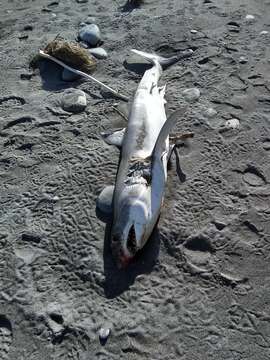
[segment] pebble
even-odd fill
[[[194,102],[198,100],[200,96],[200,90],[197,88],[189,88],[191,89],[187,89],[183,91],[183,94],[186,100],[190,102]]]
[[[114,190],[114,186],[109,186],[104,188],[97,199],[97,208],[101,210],[102,212],[102,213],[110,215],[112,207],[112,199]]]
[[[80,78],[80,76],[70,71],[65,68],[64,67],[62,74],[62,80],[65,81],[74,81]]]
[[[101,47],[96,47],[98,48],[93,48],[89,49],[89,52],[98,59],[106,59],[108,58],[108,54],[105,49],[104,49]]]
[[[206,117],[211,118],[215,117],[217,115],[217,111],[213,108],[209,107],[211,108],[207,108],[204,113]]]
[[[269,32],[265,30],[264,30],[260,32],[260,35],[267,35]]]
[[[239,58],[239,62],[242,64],[244,64],[248,62],[248,59],[246,57],[242,56]]]
[[[104,345],[106,342],[110,334],[111,330],[108,328],[100,328],[99,333],[99,339],[101,344]]]
[[[96,18],[94,17],[88,16],[86,20],[85,21],[86,24],[92,24],[96,22]]]
[[[247,14],[245,18],[246,20],[246,21],[250,23],[254,21],[255,19],[256,18],[252,15],[248,14],[248,16]]]
[[[240,123],[238,119],[234,118],[233,119],[227,120],[225,124],[225,127],[228,129],[238,129],[240,127]]]
[[[86,96],[84,92],[82,90],[76,89],[68,89],[63,92],[62,99],[62,106],[63,110],[74,113],[78,113],[83,111],[85,108],[87,104]]]
[[[79,4],[82,3],[87,3],[89,1],[87,0],[76,0],[78,4],[79,2]]]
[[[94,24],[90,24],[82,27],[81,28],[79,31],[79,38],[87,43],[92,46],[95,46],[100,42],[101,38],[100,30],[98,26]]]
[[[196,34],[198,31],[194,29],[193,29],[189,31],[193,34]]]
[[[99,333],[99,335],[100,339],[104,340],[108,338],[110,334],[110,329],[108,328],[100,328]]]

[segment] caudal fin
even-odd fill
[[[182,52],[181,54],[173,56],[168,58],[162,57],[158,55],[150,53],[148,53],[134,49],[131,49],[132,52],[142,57],[147,60],[154,65],[159,64],[163,67],[166,67],[171,65],[175,63],[181,59],[184,58],[188,57],[192,55],[193,51],[192,49],[188,49],[188,50]]]

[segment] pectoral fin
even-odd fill
[[[176,123],[179,118],[181,118],[186,111],[186,107],[183,107],[176,111],[167,119],[162,128],[157,139],[155,146],[153,150],[153,157],[157,158],[161,158],[162,155],[164,151],[165,142],[169,134],[173,127]]]
[[[112,216],[113,208],[113,202],[114,186],[106,186],[102,191],[96,201],[96,208],[98,217],[102,220],[105,221],[110,217]]]
[[[118,147],[119,148],[121,148],[123,140],[124,135],[126,130],[126,128],[122,128],[120,129],[116,129],[109,131],[102,132],[101,135],[105,142],[110,145],[114,145]]]
[[[167,102],[165,98],[166,84],[164,86],[157,88],[159,89],[159,93],[162,98],[163,98],[164,104],[167,104]]]

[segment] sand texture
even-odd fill
[[[56,0],[2,0],[0,17],[0,360],[88,360],[92,359],[189,360],[266,360],[270,358],[270,116],[270,2],[266,0],[146,0],[138,9],[122,0]],[[127,104],[85,80],[63,81],[61,67],[46,60],[41,61],[37,70],[28,67],[35,55],[59,34],[68,41],[76,41],[81,23],[88,19],[100,27],[102,44],[108,55],[107,59],[97,60],[96,78],[131,98],[146,66],[129,52],[133,48],[169,56],[190,48],[194,50],[193,57],[180,61],[164,71],[160,84],[167,84],[167,114],[171,113],[181,105],[188,105],[186,117],[178,120],[176,132],[191,132],[195,135],[178,149],[181,169],[174,156],[168,176],[165,199],[158,227],[136,263],[124,270],[118,270],[112,258],[108,241],[109,227],[97,218],[96,199],[103,188],[114,183],[120,152],[102,141],[100,132],[125,126],[125,121],[114,108],[126,112]],[[86,95],[87,104],[74,113],[62,109],[64,91],[72,88],[82,90]],[[199,99],[187,99],[185,89],[199,89]]]

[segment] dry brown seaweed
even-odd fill
[[[93,56],[85,49],[81,47],[76,43],[72,42],[68,42],[57,38],[52,41],[45,47],[44,52],[64,62],[68,65],[89,74],[93,73],[96,68],[96,62]]]

